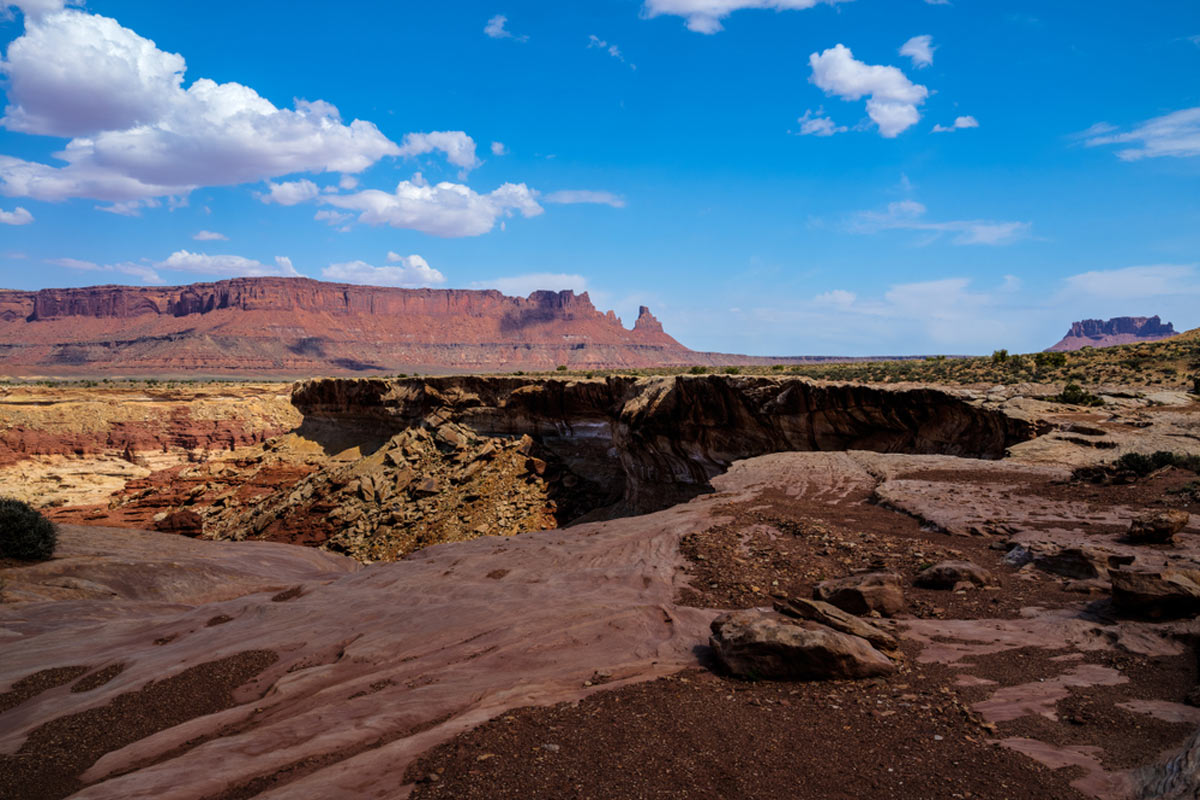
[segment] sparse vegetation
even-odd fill
[[[708,373],[708,368],[700,365],[696,365],[689,368],[688,373],[694,375],[700,375]]]
[[[730,375],[737,375],[741,373],[741,368],[736,366],[729,366],[724,368],[723,373]]]
[[[22,501],[10,498],[0,498],[0,557],[29,561],[47,560],[52,556],[57,542],[57,528],[38,511]]]
[[[1009,354],[1007,349],[999,349],[994,351],[991,357],[993,364],[999,365],[1007,362],[1009,358]]]
[[[1076,383],[1068,383],[1060,394],[1055,399],[1066,404],[1088,406],[1099,406],[1104,405],[1104,401],[1099,397],[1086,391]]]
[[[559,372],[564,372],[568,369],[566,365],[562,364],[561,364],[556,367],[556,371]]]
[[[1113,468],[1119,471],[1132,473],[1139,477],[1144,477],[1160,469],[1170,466],[1195,472],[1200,474],[1200,456],[1173,453],[1168,451],[1158,451],[1150,455],[1138,453],[1129,453],[1122,456],[1113,463]]]

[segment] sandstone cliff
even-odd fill
[[[1064,338],[1052,347],[1048,348],[1049,352],[1074,351],[1086,346],[1095,347],[1103,347],[1164,339],[1178,335],[1170,322],[1163,324],[1157,315],[1152,317],[1118,317],[1107,320],[1092,319],[1074,322]]]
[[[173,287],[107,286],[27,292],[0,290],[0,374],[263,374],[286,375],[345,374],[368,372],[551,369],[560,364],[586,368],[714,363],[708,355],[694,353],[672,338],[644,306],[633,329],[626,329],[614,314],[597,311],[586,293],[538,291],[525,298],[508,297],[496,291],[402,289],[328,283],[307,279],[243,278]]]

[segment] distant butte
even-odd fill
[[[1074,351],[1088,346],[1097,348],[1159,340],[1178,335],[1171,323],[1163,323],[1158,315],[1151,317],[1116,317],[1106,321],[1094,319],[1075,322],[1061,341],[1049,348],[1047,352],[1059,352]]]

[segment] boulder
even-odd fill
[[[778,600],[774,604],[775,611],[790,617],[807,620],[821,624],[840,632],[865,639],[875,646],[888,650],[896,650],[897,642],[893,636],[866,622],[828,603],[796,597]]]
[[[923,570],[915,579],[915,585],[925,588],[940,590],[955,590],[962,588],[980,587],[995,585],[997,581],[990,572],[970,562],[964,561],[945,561]]]
[[[904,602],[900,579],[898,575],[888,572],[866,572],[823,582],[814,587],[814,599],[828,603],[852,614],[865,615],[875,611],[884,616],[890,616],[902,610]]]
[[[1132,542],[1142,544],[1166,544],[1173,543],[1175,535],[1188,525],[1191,517],[1186,511],[1175,509],[1157,511],[1141,515],[1132,521],[1128,534],[1128,539]]]
[[[1118,611],[1130,615],[1155,619],[1193,616],[1200,612],[1200,572],[1167,568],[1152,571],[1114,570],[1110,572],[1113,602]]]
[[[185,509],[170,513],[155,521],[154,525],[155,529],[161,532],[172,533],[193,537],[197,537],[203,534],[204,526],[202,517],[195,511]]]
[[[712,621],[710,642],[720,663],[732,674],[752,679],[797,680],[858,679],[888,675],[896,670],[895,664],[863,638],[842,633],[809,621],[794,621],[775,613],[757,610],[725,613]]]

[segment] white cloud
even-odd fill
[[[816,112],[808,110],[797,121],[800,125],[800,135],[814,135],[820,137],[827,137],[849,130],[846,126],[837,126],[832,119],[826,116],[823,108],[819,108]]]
[[[932,35],[921,35],[912,37],[899,50],[900,55],[909,57],[912,61],[914,67],[920,69],[930,66],[933,62],[933,53],[936,48],[932,44]]]
[[[466,170],[475,169],[480,163],[476,156],[476,145],[473,139],[462,131],[442,131],[438,132],[407,134],[399,151],[399,155],[408,156],[422,155],[436,150],[444,153],[448,162]]]
[[[1066,297],[1084,296],[1112,300],[1136,299],[1160,296],[1172,296],[1182,292],[1192,294],[1198,292],[1195,284],[1187,285],[1196,275],[1196,268],[1192,265],[1148,265],[1109,270],[1099,270],[1076,274],[1065,279],[1061,296]]]
[[[608,55],[621,62],[628,65],[631,69],[636,70],[636,65],[627,62],[623,54],[617,45],[605,41],[594,35],[589,35],[588,49],[596,48],[605,51]]]
[[[321,193],[316,184],[309,180],[303,179],[296,181],[276,183],[268,182],[267,185],[269,190],[267,194],[259,195],[260,200],[264,203],[275,203],[286,206],[296,205],[316,198]]]
[[[496,39],[513,39],[520,42],[528,41],[529,37],[525,35],[516,36],[505,27],[509,19],[501,13],[490,18],[485,25],[484,32],[488,37]]]
[[[279,109],[245,85],[200,79],[183,89],[185,62],[181,55],[161,51],[152,42],[106,17],[70,9],[42,16],[26,16],[24,34],[10,44],[3,69],[8,81],[4,127],[17,132],[72,138],[56,157],[66,164],[58,166],[0,156],[0,192],[54,202],[80,196],[117,203],[184,194],[199,186],[234,185],[305,171],[356,173],[400,150],[371,123],[358,120],[343,125],[336,108],[326,102],[297,100],[292,109]]]
[[[481,235],[491,230],[500,218],[510,216],[518,210],[524,217],[533,217],[544,212],[536,200],[534,193],[523,184],[506,183],[489,194],[479,194],[465,185],[443,182],[432,186],[415,181],[400,181],[394,194],[372,189],[346,195],[321,196],[320,203],[359,212],[358,221],[372,225],[386,224],[392,227],[411,229],[443,237],[457,237]]]
[[[850,230],[855,233],[870,234],[888,230],[907,230],[928,232],[935,237],[945,234],[955,234],[952,242],[957,245],[1006,245],[1027,237],[1033,225],[1027,222],[1002,222],[983,220],[966,220],[935,222],[925,220],[926,208],[923,204],[910,200],[889,203],[886,212],[861,212],[850,222]]]
[[[495,289],[509,296],[527,296],[533,292],[542,290],[553,291],[571,290],[577,292],[587,291],[588,281],[584,276],[576,274],[552,273],[531,273],[522,275],[495,278],[490,280],[473,282],[470,288],[481,289]]]
[[[206,230],[201,230],[192,237],[194,240],[201,241],[228,241],[228,237],[223,234]]]
[[[0,208],[0,224],[4,224],[16,226],[24,225],[34,222],[34,216],[27,209],[18,206],[12,211],[7,211]]]
[[[132,276],[138,278],[145,284],[158,285],[162,284],[163,280],[155,270],[147,266],[128,262],[123,262],[115,264],[103,265],[88,261],[70,258],[47,259],[47,263],[75,270],[103,272],[113,272]]]
[[[353,218],[353,214],[324,209],[316,212],[313,220],[325,222],[332,226],[336,226],[345,223]]]
[[[1136,143],[1136,146],[1118,150],[1116,155],[1123,160],[1130,161],[1153,157],[1192,157],[1200,155],[1200,106],[1178,111],[1151,119],[1126,132],[1117,133],[1118,129],[1106,123],[1098,123],[1081,134],[1089,147],[1107,145]]]
[[[199,273],[224,277],[300,277],[289,258],[277,256],[273,265],[264,264],[256,260],[235,255],[210,255],[202,253],[193,253],[186,250],[180,250],[173,253],[166,259],[156,264],[158,268]]]
[[[836,95],[851,102],[867,96],[866,108],[868,115],[877,125],[882,136],[891,139],[918,122],[921,116],[916,106],[923,104],[928,95],[927,87],[912,83],[897,67],[871,65],[855,60],[850,49],[840,44],[819,54],[812,53],[809,60],[812,71],[810,81],[830,95]]]
[[[953,132],[957,130],[964,129],[978,128],[979,124],[975,117],[969,116],[961,116],[957,117],[952,125],[948,126],[943,126],[939,124],[934,125],[933,132]]]
[[[503,156],[508,154],[509,152],[508,148],[502,143],[498,141],[493,141],[490,148],[493,155],[498,156]]]
[[[337,188],[348,191],[357,188],[359,181],[354,175],[342,175],[339,180]]]
[[[329,280],[376,286],[388,286],[412,288],[445,284],[445,277],[441,272],[432,268],[420,255],[400,256],[393,252],[388,252],[388,260],[393,266],[376,267],[359,260],[350,262],[333,264],[322,270],[322,277]]]
[[[688,29],[699,33],[712,34],[724,29],[720,21],[736,11],[746,9],[769,9],[778,11],[807,9],[823,3],[831,5],[850,0],[645,0],[642,12],[645,17],[650,18],[662,15],[672,15],[684,17]]]
[[[626,204],[625,198],[610,192],[604,191],[580,190],[560,190],[546,195],[542,198],[546,203],[559,204],[599,204],[608,205],[615,208],[624,208]]]
[[[857,298],[855,293],[844,290],[831,290],[818,295],[814,299],[815,304],[829,306],[846,309],[852,307]]]

